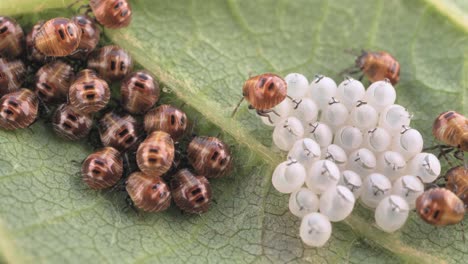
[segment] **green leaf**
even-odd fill
[[[0,251],[4,261],[9,263],[38,262],[144,263],[157,262],[392,262],[467,262],[468,250],[462,239],[464,231],[461,226],[435,228],[424,223],[413,212],[404,229],[393,234],[382,233],[375,226],[372,212],[360,207],[345,222],[333,224],[333,237],[322,249],[304,247],[298,237],[299,221],[288,212],[286,195],[281,195],[272,188],[270,180],[272,170],[284,156],[271,147],[271,129],[264,126],[245,104],[233,120],[229,115],[240,97],[243,81],[251,74],[274,72],[281,74],[300,72],[311,78],[318,72],[340,80],[339,72],[353,64],[354,57],[343,50],[350,49],[388,50],[401,62],[401,81],[397,88],[399,104],[406,106],[415,116],[412,124],[424,134],[427,146],[432,145],[431,129],[432,121],[438,113],[451,108],[468,115],[468,19],[468,6],[461,0],[367,1],[336,0],[332,1],[307,0],[287,1],[222,1],[210,0],[186,1],[162,1],[134,0],[134,19],[129,29],[104,31],[107,38],[129,50],[138,63],[155,74],[167,88],[163,100],[184,107],[192,120],[197,120],[198,134],[221,135],[234,149],[236,167],[228,178],[211,181],[217,202],[208,213],[198,216],[183,215],[175,208],[160,214],[137,214],[125,208],[124,194],[117,192],[97,192],[87,189],[76,174],[80,169],[71,160],[81,160],[93,149],[86,142],[68,143],[55,137],[48,123],[39,122],[26,130],[0,133]],[[14,16],[28,28],[37,20],[72,15],[66,7],[71,1],[43,0],[1,1],[0,14]]]

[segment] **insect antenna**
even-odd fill
[[[235,108],[231,115],[231,118],[234,117],[234,116],[242,102],[243,102],[245,98],[243,96]]]

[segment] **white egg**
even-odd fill
[[[424,185],[421,180],[417,177],[412,175],[405,175],[394,181],[391,193],[399,196],[406,200],[411,210],[415,208],[416,200],[424,191]]]
[[[430,153],[423,153],[418,154],[411,159],[408,163],[407,174],[416,176],[420,178],[424,183],[430,183],[436,180],[440,174],[441,170],[441,165],[439,159],[434,155]]]
[[[305,128],[306,129],[305,134],[306,137],[311,138],[317,142],[320,146],[322,148],[326,147],[332,143],[333,138],[333,134],[329,126],[321,122],[316,122],[312,124]]]
[[[388,149],[391,143],[391,136],[385,129],[378,127],[375,128],[370,130],[366,133],[365,132],[362,146],[369,149],[370,150],[375,153],[379,153],[384,151]]]
[[[357,128],[352,126],[344,126],[337,130],[335,134],[334,140],[334,144],[335,144],[343,148],[344,150],[349,152],[358,148],[361,144],[363,139],[363,135],[361,131]]]
[[[321,155],[321,150],[319,145],[313,139],[309,138],[302,138],[304,139],[297,140],[289,152],[288,157],[296,160],[306,167],[313,163],[315,161],[320,159]]]
[[[353,171],[349,170],[346,170],[342,171],[340,180],[338,184],[344,186],[350,190],[353,194],[356,199],[358,199],[361,194],[362,190],[362,180],[360,176],[356,173]]]
[[[378,155],[377,160],[377,168],[376,166],[377,171],[383,174],[388,177],[390,181],[394,181],[405,173],[406,165],[405,159],[403,157],[400,153],[392,151],[386,151]]]
[[[359,149],[354,151],[349,155],[347,168],[352,171],[364,178],[375,170],[376,166],[376,158],[374,154],[369,150],[365,148],[361,148]]]
[[[291,193],[295,191],[300,189],[304,183],[306,176],[306,171],[303,165],[295,160],[289,159],[289,160],[281,163],[276,167],[273,173],[272,178],[272,184],[276,190],[282,193]]]
[[[346,78],[345,80],[338,85],[336,97],[350,110],[355,106],[357,102],[363,99],[365,95],[365,89],[363,85],[360,81],[350,78]]]
[[[296,99],[294,100],[292,109],[289,114],[299,119],[302,123],[304,127],[307,127],[308,125],[313,123],[317,121],[318,113],[318,108],[315,102],[312,100],[308,98],[304,98],[299,100]]]
[[[377,173],[372,173],[365,178],[363,185],[362,192],[360,197],[363,204],[370,208],[376,208],[381,200],[389,195],[392,187],[390,180],[385,176],[381,174]]]
[[[350,190],[343,186],[336,186],[328,189],[321,195],[319,205],[320,214],[321,213],[328,217],[330,221],[335,222],[341,221],[345,219],[352,211],[354,207],[355,202],[355,198],[353,194]]]
[[[344,125],[348,119],[349,114],[347,109],[346,106],[338,101],[333,97],[332,97],[328,104],[322,112],[321,118],[322,122],[324,122],[330,126],[331,127],[338,127]]]
[[[310,213],[318,211],[319,205],[319,201],[318,197],[315,193],[310,190],[306,188],[300,188],[300,189],[290,194],[289,205],[290,212],[296,216],[301,218]]]
[[[356,106],[352,108],[349,122],[351,125],[363,130],[372,128],[376,126],[378,121],[378,114],[376,110],[371,106],[365,102],[361,101]]]
[[[316,75],[315,79],[310,83],[309,87],[312,99],[317,103],[320,109],[324,109],[327,105],[331,98],[335,96],[337,90],[337,86],[333,79],[322,75]]]
[[[366,91],[365,100],[379,112],[382,111],[386,107],[395,103],[396,97],[396,92],[394,88],[391,83],[387,79],[382,81],[378,81],[371,84]]]
[[[307,187],[317,194],[321,194],[326,190],[331,187],[336,186],[340,178],[340,172],[338,167],[332,162],[328,160],[320,160],[313,163],[311,167],[308,169],[308,173],[306,179],[306,183]]]
[[[403,127],[400,133],[394,137],[392,146],[392,150],[400,153],[405,159],[405,160],[409,160],[417,154],[421,152],[423,148],[423,139],[421,133],[415,129],[407,127]]]
[[[406,201],[402,198],[395,195],[391,195],[381,200],[376,209],[375,214],[375,219],[377,226],[386,232],[393,232],[401,228],[405,223],[408,217],[409,213],[409,207]]]
[[[411,116],[405,108],[396,104],[388,106],[381,112],[379,122],[379,126],[387,130],[391,134],[395,134],[401,131],[404,126],[409,126],[411,120]]]
[[[323,149],[321,158],[327,160],[329,160],[335,163],[340,169],[344,169],[346,167],[347,161],[347,155],[345,151],[340,147],[338,145],[332,144]]]
[[[297,73],[289,73],[284,79],[287,84],[287,93],[290,97],[295,98],[303,98],[307,93],[309,88],[309,83],[307,79],[304,75]]]
[[[292,110],[292,103],[290,99],[286,98],[282,102],[271,109],[272,111],[265,114],[269,117],[264,116],[260,116],[261,119],[263,123],[269,126],[274,126],[289,116]]]
[[[299,232],[302,240],[306,245],[314,247],[322,247],[329,239],[331,235],[332,230],[332,226],[328,218],[322,214],[314,212],[309,214],[305,215],[302,219]]]
[[[304,129],[301,122],[297,118],[293,117],[288,117],[288,118],[277,124],[274,129],[272,138],[275,145],[280,149],[285,151],[289,151],[292,147],[295,142],[303,137],[304,133]]]

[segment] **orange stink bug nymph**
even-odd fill
[[[419,216],[427,223],[437,226],[443,226],[456,224],[462,221],[465,213],[464,203],[454,193],[447,189],[443,188],[434,188],[426,191],[417,198],[416,203],[416,210]]]
[[[170,206],[171,200],[171,194],[168,186],[161,177],[156,177],[146,174],[142,172],[133,172],[129,177],[126,182],[126,189],[134,205],[138,208],[144,211],[149,212],[158,212],[166,210]]]
[[[110,28],[122,28],[127,26],[131,23],[132,11],[131,6],[127,0],[90,0],[89,4],[95,16],[97,21],[104,26]]]
[[[458,148],[462,151],[468,151],[468,118],[454,111],[449,111],[441,113],[434,122],[432,131],[435,138],[444,143],[452,147]]]
[[[34,45],[37,50],[46,56],[68,56],[78,48],[81,38],[82,30],[74,22],[66,18],[54,18],[44,23],[37,32],[33,40]]]
[[[173,140],[169,134],[165,132],[161,131],[155,131],[148,135],[148,137],[142,142],[138,148],[136,155],[137,163],[140,170],[149,175],[153,177],[157,177],[161,176],[165,173],[171,168],[174,158],[175,153]]]
[[[445,176],[446,182],[446,188],[453,192],[454,193],[464,202],[466,208],[468,205],[468,168],[463,166],[457,166],[452,168],[447,172]]]
[[[113,186],[119,181],[122,176],[123,172],[123,162],[119,152],[115,149],[110,147],[106,147],[89,155],[85,160],[82,165],[82,176],[84,181],[90,188],[95,189],[101,189],[108,188]]]
[[[271,109],[283,101],[287,96],[287,84],[285,80],[279,76],[275,74],[267,73],[256,76],[250,78],[244,83],[242,91],[243,97],[231,115],[233,116],[244,99],[248,101],[249,105],[249,109],[256,109],[257,114],[268,117],[267,113],[271,112]]]
[[[368,78],[370,82],[383,81],[381,80],[388,79],[392,85],[396,85],[399,80],[400,69],[400,65],[398,61],[391,55],[387,52],[383,51],[372,52],[363,50],[361,55],[356,58],[355,65],[358,69],[347,73],[353,74],[361,72]],[[349,70],[345,70],[345,72]]]
[[[209,208],[211,204],[212,198],[212,192],[211,187],[207,179],[203,176],[197,176],[193,175],[190,171],[186,169],[182,169],[177,172],[173,177],[171,181],[171,188],[173,197],[176,204],[182,211],[189,213],[202,213],[206,212]]]

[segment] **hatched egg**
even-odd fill
[[[381,200],[389,195],[392,187],[390,180],[385,176],[381,174],[377,173],[372,173],[365,178],[363,185],[362,192],[360,197],[363,204],[370,208],[376,208]]]
[[[356,173],[362,177],[363,178],[370,174],[371,173],[375,170],[377,164],[375,155],[369,150],[365,148],[361,148],[359,149],[354,151],[349,155],[348,162],[348,169]]]
[[[328,218],[322,214],[314,212],[304,216],[302,219],[300,229],[300,236],[302,240],[306,245],[314,247],[320,247],[324,245],[329,239],[331,235],[332,230],[332,226]]]
[[[352,211],[354,207],[355,202],[355,198],[353,194],[350,190],[343,186],[336,186],[328,189],[321,195],[319,203],[319,209],[321,213],[328,217],[330,221],[335,222],[341,221],[345,219]]]
[[[271,109],[273,111],[265,113],[266,116],[261,116],[259,115],[263,123],[269,126],[274,126],[289,116],[293,106],[292,102],[288,99],[284,99],[283,101]]]
[[[328,160],[321,160],[314,162],[308,170],[306,180],[305,180],[307,187],[317,194],[321,194],[322,193],[329,188],[336,186],[340,178],[340,172],[338,167],[332,162]]]
[[[339,100],[350,110],[355,106],[357,102],[363,99],[365,95],[365,88],[361,82],[352,78],[347,77],[344,81],[339,84],[337,88],[337,92],[336,96],[338,100]]]
[[[297,118],[293,117],[289,117],[276,125],[272,136],[274,144],[280,149],[286,151],[290,150],[295,142],[303,137],[304,133],[304,129],[301,123]]]
[[[405,199],[409,206],[412,211],[416,206],[416,200],[424,191],[424,185],[421,180],[417,177],[412,175],[407,175],[400,177],[396,180],[393,183],[392,191],[390,192],[394,195],[397,195]]]
[[[350,190],[353,194],[356,200],[357,199],[358,199],[361,194],[362,190],[362,180],[360,176],[356,173],[354,171],[348,170],[344,170],[346,171],[342,171],[340,180],[338,184],[339,185],[344,186]]]
[[[305,97],[308,91],[309,84],[307,79],[304,75],[297,73],[289,73],[284,79],[287,84],[287,93],[290,97],[295,98],[301,98]]]
[[[321,154],[321,150],[319,145],[313,140],[309,138],[304,138],[296,141],[291,149],[288,154],[288,158],[291,158],[296,160],[304,166],[311,164],[316,160],[320,159]]]
[[[341,147],[346,151],[351,151],[357,149],[361,144],[363,139],[363,135],[361,131],[357,128],[352,126],[343,126],[335,133],[334,144],[335,144]]]
[[[394,88],[390,82],[387,79],[382,81],[377,81],[371,84],[368,88],[365,95],[364,100],[368,102],[372,106],[379,112],[383,110],[386,107],[391,105],[395,103],[396,97],[396,92]]]
[[[346,153],[342,148],[337,145],[333,144],[330,145],[323,149],[322,154],[322,159],[329,160],[335,163],[340,169],[344,169],[346,166],[348,158]]]
[[[333,97],[332,97],[328,103],[328,104],[323,110],[321,116],[321,120],[329,125],[329,126],[334,127],[338,127],[344,125],[348,119],[348,114],[349,116],[348,110],[345,105],[338,101]]]
[[[322,148],[326,147],[332,143],[333,138],[333,134],[329,126],[324,123],[320,122],[316,122],[312,124],[311,125],[310,123],[308,127],[306,127],[305,136],[311,138],[317,142],[320,146]]]
[[[421,152],[423,148],[423,139],[421,133],[415,129],[408,127],[404,126],[399,134],[394,137],[392,145],[392,150],[397,152],[401,154],[405,159],[405,160],[409,160],[417,154]]]
[[[407,169],[406,173],[412,175],[419,177],[424,183],[430,183],[436,180],[440,174],[441,170],[441,165],[439,159],[434,155],[430,153],[423,153],[418,154],[411,159],[408,163]]]
[[[317,121],[318,113],[318,108],[315,102],[312,100],[308,98],[304,98],[300,99],[294,99],[292,103],[291,111],[290,111],[289,115],[298,118],[302,123],[305,128],[308,125]]]
[[[383,174],[387,177],[392,181],[396,180],[398,177],[402,176],[405,172],[406,164],[405,160],[401,154],[397,152],[391,151],[386,151],[378,155],[377,160],[377,171]]]
[[[370,105],[363,101],[359,101],[356,105],[356,106],[352,108],[350,115],[350,119],[349,122],[351,125],[363,130],[372,128],[376,126],[378,121],[378,114],[376,110]]]
[[[309,88],[312,99],[317,103],[320,109],[324,109],[327,105],[331,98],[335,96],[337,91],[337,86],[333,79],[322,75],[316,75],[315,79],[310,83]]]
[[[403,126],[409,126],[411,120],[411,116],[405,108],[396,104],[394,104],[389,106],[382,110],[379,121],[379,126],[387,130],[391,134],[395,134],[401,131]]]
[[[300,189],[290,194],[289,205],[290,212],[296,216],[301,218],[310,213],[318,211],[319,205],[319,201],[318,197],[315,193],[310,190],[306,188],[300,188]]]
[[[306,172],[304,166],[295,160],[290,159],[287,161],[283,162],[278,165],[273,173],[272,178],[272,183],[276,190],[282,193],[291,193],[301,188],[304,183],[306,176]]]
[[[387,150],[391,143],[391,136],[385,129],[378,127],[375,128],[367,131],[364,135],[363,143],[363,147],[367,148],[375,153],[383,152],[383,151]]]
[[[401,228],[405,223],[408,217],[409,213],[409,207],[406,201],[402,198],[395,195],[391,195],[381,200],[377,207],[375,211],[375,219],[377,226],[386,232],[393,232]]]

